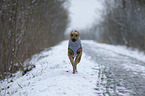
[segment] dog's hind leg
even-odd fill
[[[75,74],[76,70],[76,65],[74,63],[73,68],[73,74]]]
[[[79,72],[77,70],[77,64],[75,67],[75,72]]]
[[[82,49],[79,49],[77,53],[78,53],[77,57],[75,59],[75,72],[77,72],[77,64],[80,62],[82,54]]]

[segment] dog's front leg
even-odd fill
[[[74,58],[71,56],[69,56],[70,61],[73,66],[74,63]]]
[[[73,69],[73,74],[75,74],[76,67],[73,55],[73,52],[72,51],[68,49],[68,56],[72,65]]]
[[[78,54],[75,60],[76,65],[80,62],[82,54],[82,49],[79,49],[77,53]]]
[[[68,56],[72,65],[73,65],[74,61],[73,53],[69,48],[68,51]]]

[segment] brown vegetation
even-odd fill
[[[30,58],[33,54],[38,52],[46,48],[54,45],[61,41],[64,37],[64,33],[67,26],[68,20],[68,13],[66,9],[64,8],[64,4],[65,0],[0,0],[0,79],[4,79],[5,75],[9,73],[15,72],[20,69],[24,71],[28,69],[24,70],[25,65],[23,63],[26,59]]]

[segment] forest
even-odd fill
[[[81,31],[85,32],[87,32],[82,34],[82,38],[85,39],[85,38],[89,39],[93,39],[98,41],[99,42],[112,44],[119,45],[125,45],[128,47],[136,48],[142,51],[145,51],[145,12],[145,0],[104,0],[103,4],[104,8],[102,12],[102,14],[103,20],[100,20],[99,23],[96,23],[92,25],[92,27],[81,30]],[[90,33],[89,36],[87,35],[86,34],[86,33]],[[95,20],[96,22],[99,20]]]
[[[4,79],[7,75],[8,76],[12,75],[10,74],[19,70],[23,71],[30,70],[25,68],[32,65],[30,64],[24,64],[24,61],[31,57],[32,55],[41,51],[60,42],[64,37],[64,33],[68,23],[68,11],[63,5],[67,2],[64,0],[0,0],[0,52],[0,79]]]

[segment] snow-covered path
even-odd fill
[[[91,60],[94,61],[101,66],[104,66],[103,70],[103,74],[106,76],[107,82],[107,83],[102,86],[105,86],[106,88],[106,92],[112,96],[112,94],[116,96],[120,95],[124,96],[144,96],[145,94],[145,56],[137,54],[136,52],[129,50],[127,50],[124,46],[124,48],[120,46],[116,46],[105,44],[100,44],[98,43],[94,44],[94,42],[89,42],[89,44],[87,40],[87,42],[84,42],[84,45],[88,47],[84,47],[84,51],[87,55],[92,57]],[[92,45],[94,46],[91,46]]]
[[[7,85],[7,81],[1,84],[0,84],[4,89],[4,85],[6,87],[10,86],[9,87],[6,92],[4,91],[1,92],[1,94],[7,93],[14,96],[94,96],[96,95],[95,92],[94,88],[96,87],[97,73],[98,73],[97,70],[93,70],[92,68],[98,68],[98,65],[93,63],[84,53],[82,59],[82,60],[78,66],[78,73],[76,74],[72,74],[72,67],[69,61],[67,54],[67,48],[68,43],[69,42],[65,41],[63,42],[57,46],[56,46],[49,50],[44,51],[37,55],[33,56],[32,60],[30,62],[36,65],[36,68],[31,71],[24,76],[19,78],[12,78],[14,79],[13,81],[15,82],[9,83]],[[11,79],[7,80],[10,81],[10,80]],[[6,83],[5,84],[5,85],[2,84]]]
[[[37,65],[33,70],[23,76],[17,76],[21,74],[20,72],[15,74],[16,76],[5,81],[1,81],[0,86],[1,86],[0,91],[0,96],[27,96],[104,96],[110,96],[114,95],[125,96],[141,96],[145,93],[144,88],[145,90],[145,56],[136,54],[136,52],[130,51],[123,47],[104,44],[100,44],[93,41],[83,41],[83,54],[81,62],[78,65],[78,74],[72,74],[72,67],[69,61],[67,54],[67,49],[68,41],[64,41],[57,46],[50,48],[52,49],[47,49],[39,54],[34,55],[31,60],[30,63]]]

